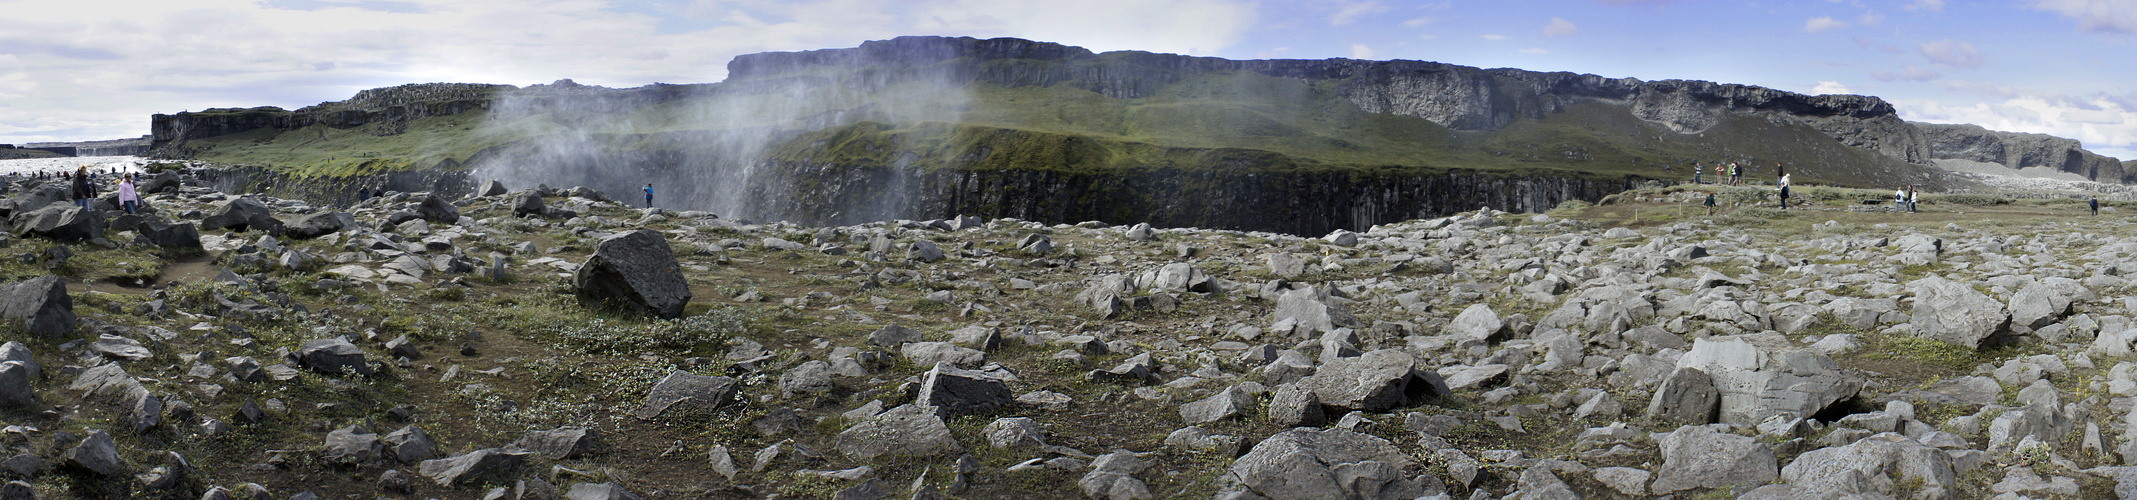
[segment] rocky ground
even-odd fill
[[[1723,215],[1704,216],[1701,190],[1650,189],[1540,215],[1480,211],[1313,238],[1227,231],[963,219],[812,228],[625,207],[586,189],[509,191],[494,185],[460,201],[400,192],[347,208],[213,191],[169,173],[143,183],[151,213],[138,217],[59,204],[57,184],[15,181],[1,206],[13,231],[0,264],[0,392],[2,497],[367,498],[1626,498],[2102,498],[2137,494],[2137,329],[2127,298],[2137,238],[2128,216],[2079,217],[2076,205],[1930,197],[1920,215],[1863,209],[1872,191],[1806,190],[1810,209],[1775,211],[1757,189],[1723,190]]]

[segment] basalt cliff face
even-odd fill
[[[1074,46],[1015,39],[905,37],[841,49],[752,54],[734,58],[722,83],[611,89],[560,82],[524,87],[427,83],[367,91],[350,100],[297,109],[261,108],[155,115],[153,137],[157,155],[305,170],[274,183],[291,186],[326,175],[336,186],[398,181],[374,170],[461,169],[470,183],[494,178],[516,187],[585,185],[628,200],[646,183],[658,185],[663,205],[751,218],[823,224],[972,215],[1063,222],[1087,220],[1312,233],[1488,208],[1541,212],[1568,200],[1594,200],[1645,181],[1691,181],[1693,164],[1748,163],[1753,181],[1770,182],[1780,164],[1800,183],[1870,186],[1942,184],[1936,158],[1967,158],[2019,166],[2047,166],[2119,183],[2133,170],[2078,148],[2074,141],[1907,123],[1879,98],[1849,95],[1810,96],[1754,86],[1471,67],[1419,61],[1235,60],[1138,52],[1095,53]]]
[[[1914,123],[1928,140],[1932,159],[1959,159],[2004,165],[2013,169],[2046,168],[2080,175],[2097,182],[2128,183],[2137,180],[2137,169],[2131,169],[2131,162],[2122,162],[2083,149],[2079,141],[2042,134],[1991,131],[1974,125]]]

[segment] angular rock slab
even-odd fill
[[[77,317],[73,310],[71,298],[66,292],[65,283],[59,277],[47,275],[0,287],[0,318],[29,334],[44,337],[56,337],[71,334],[77,327]]]
[[[1907,288],[1917,297],[1911,315],[1917,336],[1970,348],[1978,348],[1991,336],[2009,329],[2012,317],[2004,303],[1974,289],[1970,285],[1935,276],[1931,276],[1908,283]]]
[[[549,430],[527,432],[518,440],[511,444],[509,448],[528,451],[552,460],[561,460],[583,455],[592,448],[598,434],[586,427],[568,426]]]
[[[1230,471],[1249,491],[1271,499],[1294,498],[1334,498],[1380,500],[1411,499],[1424,495],[1425,488],[1415,481],[1417,464],[1393,444],[1381,438],[1342,429],[1295,428],[1272,436],[1256,444],[1251,451],[1234,462]]]
[[[594,254],[585,261],[574,275],[574,289],[578,300],[584,305],[607,307],[669,319],[680,317],[693,295],[670,246],[660,233],[650,230],[638,230],[602,238],[597,244]]]
[[[923,376],[920,391],[915,400],[915,404],[940,408],[940,411],[951,415],[986,411],[1010,404],[1015,398],[1006,381],[985,373],[960,369],[947,363],[939,363]]]
[[[517,469],[531,453],[496,449],[475,450],[458,456],[441,459],[425,460],[419,464],[419,474],[433,480],[440,486],[451,487],[462,480],[495,472]]]
[[[1654,494],[1666,494],[1687,489],[1732,487],[1739,491],[1746,491],[1769,482],[1779,474],[1777,459],[1772,450],[1752,437],[1733,434],[1715,428],[1721,425],[1686,425],[1658,441],[1665,462],[1651,486]]]
[[[738,385],[734,378],[696,375],[688,372],[674,371],[655,384],[649,391],[644,404],[636,413],[637,418],[649,420],[657,418],[679,404],[705,410],[713,410],[730,403],[738,392]]]
[[[1863,386],[1863,380],[1843,372],[1828,356],[1794,346],[1787,338],[1777,333],[1702,338],[1696,340],[1692,349],[1679,360],[1677,368],[1695,368],[1707,374],[1720,397],[1718,421],[1735,425],[1753,426],[1776,414],[1789,413],[1803,419],[1817,414],[1833,404],[1855,396]]]
[[[836,447],[851,459],[865,461],[881,456],[925,457],[963,452],[962,448],[952,436],[935,408],[908,404],[897,407],[870,418],[839,433]]]
[[[1416,357],[1406,352],[1392,349],[1380,349],[1355,357],[1329,360],[1312,375],[1300,381],[1303,386],[1311,390],[1321,405],[1361,411],[1380,412],[1398,408],[1427,397],[1445,397],[1452,394],[1445,381],[1434,371],[1418,369]]]

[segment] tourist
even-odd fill
[[[1781,205],[1782,209],[1788,209],[1788,201],[1791,194],[1789,180],[1785,174],[1778,180]]]
[[[73,198],[77,206],[83,208],[88,208],[89,204],[89,199],[93,196],[87,177],[87,170],[86,166],[81,166],[73,175],[72,180],[72,186]]]
[[[1702,164],[1695,163],[1694,173],[1695,175],[1694,180],[1694,184],[1697,185],[1703,184],[1701,176],[1702,176],[1704,168]]]
[[[1919,191],[1914,186],[1910,185],[1908,189],[1908,200],[1907,204],[1910,213],[1918,213]]]
[[[2090,199],[2089,203],[2092,215],[2097,216],[2099,213],[2099,202],[2096,195]]]
[[[1704,204],[1707,211],[1707,215],[1711,217],[1715,214],[1716,204],[1716,197],[1713,191],[1709,191],[1705,199]]]
[[[137,214],[137,207],[139,203],[138,195],[136,191],[134,174],[126,174],[123,178],[119,185],[119,200],[124,211],[128,214]]]
[[[1895,196],[1894,213],[1898,213],[1906,211],[1906,188],[1904,187],[1895,190]]]
[[[1742,168],[1740,164],[1732,162],[1729,165],[1730,186],[1741,186]]]
[[[647,208],[651,208],[653,204],[654,190],[653,185],[650,183],[643,188]]]

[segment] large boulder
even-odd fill
[[[286,225],[284,235],[299,239],[309,239],[327,235],[346,229],[358,227],[352,215],[345,212],[332,211],[316,213],[299,218]]]
[[[50,205],[35,210],[15,213],[8,219],[12,230],[18,236],[39,236],[62,241],[79,241],[102,239],[106,224],[101,212],[68,205]]]
[[[1664,462],[1651,486],[1652,492],[1659,495],[1690,489],[1708,489],[1730,487],[1738,491],[1746,491],[1769,482],[1778,475],[1778,463],[1774,452],[1755,438],[1725,432],[1727,425],[1689,425],[1681,427],[1658,440]]]
[[[337,338],[314,340],[303,344],[297,352],[298,358],[301,364],[313,370],[329,374],[354,373],[368,376],[373,373],[362,350],[344,338]]]
[[[496,449],[479,449],[457,456],[441,459],[425,460],[419,464],[419,474],[434,481],[440,486],[451,487],[460,482],[473,478],[517,469],[530,453],[526,452]]]
[[[727,377],[696,375],[688,372],[674,371],[655,384],[648,393],[644,403],[635,414],[642,419],[654,420],[678,405],[703,410],[711,410],[732,403],[738,391],[737,381]]]
[[[1332,296],[1325,287],[1308,286],[1286,291],[1279,297],[1274,319],[1278,322],[1291,318],[1298,329],[1316,332],[1329,332],[1339,327],[1362,328],[1367,326],[1351,314],[1343,304],[1344,299]]]
[[[638,230],[602,238],[597,244],[594,254],[583,263],[574,276],[574,286],[577,297],[582,304],[613,308],[629,312],[648,314],[662,318],[679,318],[693,295],[668,242],[657,232],[650,230]]]
[[[1883,433],[1864,438],[1845,446],[1823,448],[1803,453],[1780,471],[1787,484],[1759,488],[1758,493],[1766,494],[1769,488],[1780,490],[1762,498],[1874,498],[1892,496],[1895,484],[1912,483],[1921,485],[1912,498],[1946,498],[1957,492],[1957,475],[1950,456],[1945,451],[1897,433]]]
[[[1718,421],[1735,425],[1752,426],[1778,414],[1788,414],[1798,418],[1808,418],[1841,401],[1854,397],[1863,386],[1863,380],[1843,372],[1828,356],[1794,346],[1785,336],[1770,332],[1762,334],[1710,337],[1696,340],[1691,351],[1682,356],[1677,365],[1678,369],[1692,368],[1706,373],[1720,396]]]
[[[179,174],[174,171],[164,171],[150,177],[140,184],[139,194],[143,194],[177,192],[181,184]]]
[[[284,224],[273,216],[271,210],[263,204],[249,197],[245,196],[222,202],[212,209],[211,214],[202,220],[200,226],[201,230],[229,229],[235,231],[258,231],[271,235],[280,235],[284,228]]]
[[[529,431],[507,448],[528,451],[552,460],[561,460],[579,456],[591,450],[597,435],[588,427],[569,426],[548,430]]]
[[[2038,329],[2054,323],[2070,312],[2074,301],[2072,290],[2083,291],[2083,286],[2068,278],[2050,278],[2041,282],[2028,283],[2012,296],[2009,305],[2012,324]]]
[[[479,192],[479,196],[496,196],[508,193],[508,189],[498,180],[492,179],[485,182]]]
[[[447,199],[440,195],[432,194],[424,197],[418,204],[416,211],[418,216],[424,220],[435,223],[446,224],[456,223],[460,218],[459,210]]]
[[[963,451],[934,407],[907,404],[897,407],[870,418],[839,433],[836,446],[844,454],[853,460],[864,461],[880,456],[924,457],[956,453]]]
[[[1399,408],[1428,397],[1446,397],[1452,392],[1436,372],[1419,368],[1415,356],[1400,350],[1380,349],[1354,357],[1330,359],[1313,374],[1299,383],[1313,392],[1320,405],[1360,411],[1379,412]]]
[[[916,404],[939,407],[942,412],[950,414],[977,413],[1010,405],[1015,398],[1005,380],[988,373],[964,370],[947,363],[938,363],[923,376],[918,396],[914,400]]]
[[[71,334],[77,327],[77,317],[73,310],[71,298],[67,293],[64,282],[56,276],[47,275],[34,278],[10,285],[0,286],[0,319],[4,319],[8,325],[35,336],[46,337],[58,337]]]
[[[523,217],[528,215],[543,216],[548,213],[544,199],[537,191],[525,191],[515,196],[511,205],[515,216]]]
[[[172,223],[156,220],[144,220],[135,226],[135,231],[141,240],[153,245],[166,248],[189,249],[197,251],[204,249],[196,225],[190,222]]]
[[[1679,368],[1672,372],[1656,390],[1646,412],[1647,416],[1698,425],[1714,422],[1720,398],[1711,378],[1698,368]]]
[[[1463,340],[1488,341],[1503,337],[1507,325],[1489,306],[1480,303],[1472,305],[1465,309],[1444,328],[1445,332]]]
[[[1993,335],[2006,330],[2010,324],[2012,315],[2003,302],[1996,300],[1966,284],[1934,275],[1911,282],[1906,286],[1916,297],[1911,315],[1917,336],[1971,348],[1977,348]]]
[[[327,462],[361,464],[368,463],[378,460],[386,449],[377,434],[373,433],[358,425],[353,425],[329,432],[326,438],[322,456]]]
[[[126,466],[119,456],[113,438],[103,430],[91,430],[81,442],[66,451],[62,457],[62,464],[104,476],[114,476],[124,472]]]
[[[1296,428],[1276,434],[1256,444],[1253,449],[1233,463],[1230,473],[1249,491],[1267,498],[1309,498],[1387,500],[1419,498],[1427,492],[1414,478],[1419,471],[1417,463],[1391,443],[1381,438],[1344,429]]]
[[[32,368],[22,362],[10,360],[0,363],[0,408],[12,408],[21,409],[34,407],[39,403],[33,385],[35,374]]]

